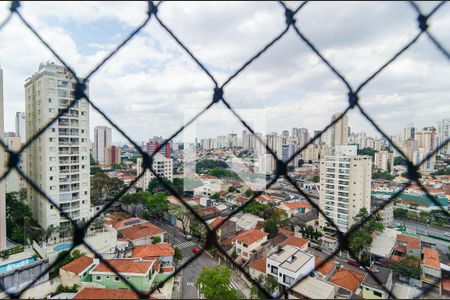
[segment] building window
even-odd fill
[[[271,273],[277,275],[278,275],[278,267],[272,266],[271,267]]]
[[[115,276],[114,280],[117,281],[119,281],[120,280],[118,276]]]
[[[96,280],[98,281],[101,280],[101,276],[96,276]]]
[[[283,283],[284,283],[290,286],[290,285],[294,283],[294,278],[291,277],[286,275],[283,275]]]
[[[374,295],[378,297],[382,297],[382,293],[377,291],[373,291]]]

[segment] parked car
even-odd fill
[[[200,248],[196,247],[194,247],[193,246],[192,251],[195,255],[198,255],[200,252],[201,251]]]
[[[192,240],[192,236],[190,235],[185,235],[185,239],[189,241]]]
[[[357,261],[349,259],[349,260],[346,261],[346,263],[352,266],[357,268],[361,266],[360,265]]]

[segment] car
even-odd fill
[[[192,236],[190,235],[185,235],[185,239],[189,241],[192,240]]]
[[[444,235],[448,237],[450,237],[450,232],[445,232]]]
[[[361,266],[360,265],[357,261],[349,259],[349,260],[346,261],[346,263],[352,266],[357,268]]]
[[[201,251],[200,248],[196,247],[194,247],[193,246],[192,251],[195,255],[198,255],[200,252]]]

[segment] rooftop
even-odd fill
[[[118,231],[126,238],[132,241],[141,239],[147,237],[149,237],[163,233],[164,231],[152,224],[147,222],[147,223],[136,224],[136,225],[121,229]]]
[[[404,243],[407,250],[408,249],[420,249],[421,247],[420,239],[404,235],[400,234],[398,234],[396,239],[397,241],[397,243]]]
[[[311,206],[309,203],[305,202],[287,202],[282,204],[290,209],[290,210],[304,208],[304,209],[308,209],[312,207]]]
[[[86,256],[81,256],[73,261],[61,267],[61,269],[72,273],[78,274],[82,272],[92,264],[94,260],[93,258]]]
[[[132,257],[139,258],[159,257],[160,256],[171,256],[175,254],[175,250],[167,243],[161,243],[159,244],[143,245],[137,246],[133,249],[132,253]]]
[[[257,270],[263,273],[266,273],[266,257],[262,257],[257,259],[256,259],[250,262],[249,267],[250,268]]]
[[[139,299],[139,296],[135,292],[130,290],[116,289],[93,288],[85,287],[81,291],[77,293],[73,299]]]
[[[352,292],[353,293],[360,285],[363,280],[365,275],[361,273],[349,270],[349,269],[344,268],[340,268],[340,269],[336,271],[330,279],[329,281]]]
[[[280,245],[282,246],[289,245],[299,248],[301,248],[308,244],[308,240],[298,237],[292,236],[286,239],[287,240],[282,241]]]
[[[386,268],[379,266],[372,266],[370,270],[371,270],[374,276],[385,286],[387,285],[389,278],[392,274],[392,270],[388,268]],[[374,288],[379,289],[383,289],[383,287],[378,284],[374,279],[374,278],[367,273],[362,283],[363,285]]]
[[[268,236],[269,234],[265,232],[258,230],[254,229],[250,229],[244,231],[236,236],[235,240],[240,241],[248,245],[252,244]]]
[[[153,260],[148,260],[124,259],[106,259],[105,261],[113,268],[118,272],[121,273],[145,274],[151,269],[155,261]],[[91,272],[97,272],[110,273],[114,271],[107,266],[104,262],[100,262]]]
[[[315,271],[323,275],[323,276],[327,276],[336,268],[336,264],[335,264],[330,261],[325,262],[321,267],[317,268],[322,262],[322,260],[316,257],[315,260]]]
[[[440,260],[438,251],[435,249],[427,248],[423,248],[423,265],[436,269],[439,269],[440,271]]]
[[[300,250],[296,247],[289,245],[285,245],[281,250],[270,255],[268,258],[277,262],[280,263],[279,267],[280,267],[293,272],[296,272],[304,266],[309,260],[314,259],[314,256]]]
[[[373,239],[372,244],[370,250],[371,253],[378,256],[386,258],[389,257],[396,243],[396,239],[398,232],[395,230],[389,228],[385,228],[385,230],[381,233],[377,232],[377,233]]]
[[[135,218],[130,218],[123,220],[119,220],[113,223],[113,227],[116,229],[122,229],[122,228],[131,226],[136,224],[143,223],[147,222],[147,221],[140,218],[134,217]]]
[[[328,282],[315,278],[311,277],[307,277],[299,283],[295,285],[292,289],[295,292],[302,295],[308,299],[334,299],[336,287]]]

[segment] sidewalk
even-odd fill
[[[232,273],[231,279],[232,285],[236,288],[248,299],[250,299],[250,289],[248,286],[240,276],[234,271]]]

